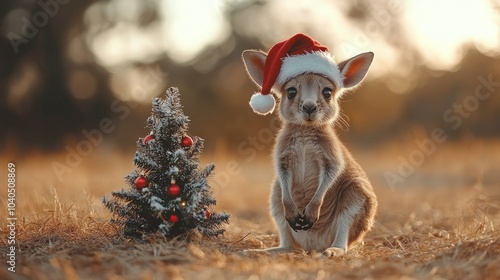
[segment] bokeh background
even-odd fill
[[[473,183],[480,179],[497,184],[499,177],[495,154],[500,127],[500,0],[430,1],[376,0],[334,1],[174,0],[91,0],[87,1],[55,0],[3,0],[0,5],[0,148],[4,161],[56,156],[56,160],[42,164],[53,177],[50,184],[60,182],[52,163],[59,162],[75,170],[85,165],[120,155],[131,163],[136,140],[149,132],[144,129],[152,98],[162,95],[169,86],[179,87],[186,114],[191,117],[190,133],[206,139],[205,161],[223,162],[218,166],[222,177],[237,174],[243,165],[226,167],[227,160],[260,166],[254,159],[262,157],[266,170],[270,170],[269,153],[277,126],[274,116],[256,116],[248,105],[249,98],[256,88],[247,77],[240,56],[244,49],[269,49],[273,44],[299,32],[305,32],[328,47],[339,61],[366,51],[374,51],[375,59],[363,86],[342,99],[343,118],[347,122],[337,124],[339,134],[380,185],[394,187],[390,182],[391,174],[400,176],[399,185],[415,183],[420,185]],[[67,157],[84,141],[89,141],[88,134],[97,137],[89,151],[81,152],[79,162],[70,167]],[[446,141],[425,146],[435,129],[441,129]],[[120,179],[130,171],[121,169],[111,175],[103,172],[102,177],[116,176]],[[463,165],[451,171],[448,164],[459,161]],[[428,171],[428,181],[414,175]],[[438,158],[440,152],[446,154],[432,166],[431,159]]]

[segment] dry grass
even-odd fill
[[[363,244],[356,247],[344,256],[331,259],[318,259],[306,254],[298,253],[275,256],[253,253],[243,253],[243,249],[267,247],[277,244],[277,235],[268,213],[269,182],[272,178],[271,165],[267,160],[251,162],[240,160],[241,173],[230,177],[229,185],[213,187],[221,209],[232,215],[225,237],[211,240],[195,237],[189,242],[181,239],[168,241],[159,236],[153,236],[145,243],[127,240],[118,235],[119,230],[107,222],[109,215],[99,202],[101,196],[123,186],[123,176],[133,169],[130,155],[119,156],[96,151],[61,182],[56,179],[50,165],[53,160],[63,161],[64,154],[51,157],[36,155],[18,159],[18,223],[17,240],[19,244],[17,274],[1,269],[0,279],[332,279],[500,279],[500,195],[499,182],[488,178],[498,173],[500,146],[496,143],[473,142],[443,146],[420,167],[415,174],[407,179],[412,185],[420,182],[420,186],[388,188],[381,175],[384,171],[397,169],[397,157],[402,150],[391,146],[375,154],[359,153],[358,158],[373,179],[380,202],[376,225]],[[215,161],[218,166],[217,172],[224,172],[228,156],[203,155],[205,160]],[[434,176],[443,176],[450,181],[429,181]],[[2,235],[7,234],[5,221],[2,217]],[[463,184],[455,184],[457,176]],[[2,250],[6,247],[2,239]]]

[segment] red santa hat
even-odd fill
[[[259,114],[265,115],[273,112],[276,102],[271,93],[271,89],[276,85],[280,85],[292,78],[301,74],[308,73],[314,73],[322,75],[331,80],[338,88],[342,88],[342,76],[337,65],[329,52],[328,48],[308,36],[304,34],[297,34],[289,39],[275,44],[270,50],[268,54],[264,65],[262,89],[260,93],[255,93],[251,98],[250,105],[254,111]]]

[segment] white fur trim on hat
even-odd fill
[[[252,95],[252,96],[249,103],[254,112],[261,115],[266,115],[273,112],[275,107],[276,103],[275,99],[272,94],[269,94],[263,95],[260,93],[256,93]]]
[[[288,56],[283,59],[283,63],[281,67],[280,72],[275,84],[281,84],[294,77],[306,73],[315,73],[323,75],[331,80],[337,88],[343,88],[343,77],[338,67],[329,52],[314,51],[316,52],[310,52],[300,55]]]

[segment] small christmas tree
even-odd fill
[[[134,163],[139,169],[131,172],[125,179],[130,188],[112,192],[112,199],[103,198],[103,203],[113,214],[112,221],[123,226],[125,236],[141,239],[147,234],[161,232],[165,237],[170,238],[183,234],[195,229],[205,236],[216,236],[225,232],[221,227],[221,223],[228,223],[229,215],[225,213],[214,213],[209,206],[216,205],[216,200],[212,197],[207,178],[216,166],[212,163],[199,171],[198,166],[199,156],[203,148],[203,139],[196,137],[192,138],[187,135],[189,118],[183,113],[178,90],[174,88],[168,88],[165,99],[155,98],[152,103],[152,113],[147,120],[147,127],[151,130],[150,134],[137,142],[137,150],[134,157]]]

